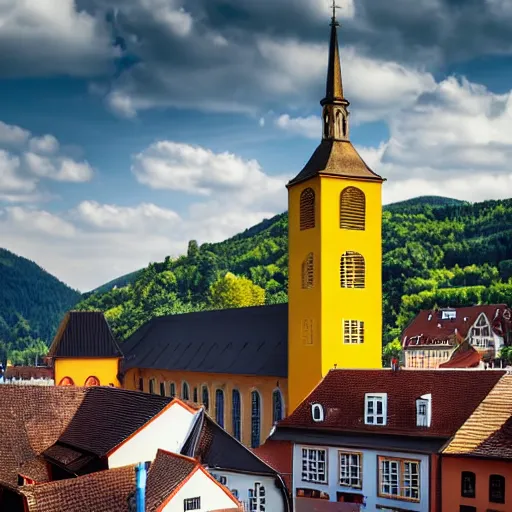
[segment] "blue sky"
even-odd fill
[[[324,95],[329,17],[329,0],[35,0],[6,0],[0,10],[0,246],[32,259],[70,285],[84,291],[154,261],[183,252],[189,239],[216,242],[286,209],[286,181],[300,171],[320,140],[319,101]],[[342,68],[346,95],[351,102],[351,139],[372,169],[388,179],[382,194],[386,203],[426,194],[436,194],[474,201],[512,196],[512,176],[509,164],[512,151],[512,40],[509,35],[512,6],[507,0],[430,0],[379,2],[372,0],[344,0],[340,3]]]

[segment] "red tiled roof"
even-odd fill
[[[450,360],[440,365],[439,364],[439,368],[449,369],[464,368],[475,368],[479,366],[481,362],[481,355],[475,348],[470,345],[465,350],[461,350],[457,349],[452,356]]]
[[[128,497],[135,487],[135,469],[133,465],[102,471],[76,478],[72,478],[38,485],[29,485],[19,488],[19,493],[25,496],[28,506],[28,512],[82,512],[86,511],[103,512],[126,512],[128,508]]]
[[[39,366],[7,366],[5,373],[5,379],[11,379],[15,378],[18,379],[29,380],[32,378],[37,379],[41,378],[48,379],[53,379],[53,369],[49,367]]]
[[[255,454],[267,464],[281,475],[290,493],[292,489],[292,481],[293,445],[290,441],[283,441],[267,440],[264,444],[257,448],[251,449]]]
[[[364,431],[388,434],[429,436],[436,437],[451,437],[473,412],[505,373],[504,371],[490,370],[485,371],[443,370],[353,370],[337,369],[329,372],[320,383],[290,416],[281,421],[277,427],[287,427],[313,429],[329,431]],[[387,426],[365,425],[364,418],[365,393],[387,393]],[[430,427],[417,427],[416,422],[416,399],[425,394],[432,394],[432,418]],[[313,403],[322,404],[324,411],[324,421],[318,424],[312,420],[311,407]]]
[[[469,328],[474,324],[481,313],[484,313],[490,322],[495,333],[502,336],[504,332],[512,329],[512,313],[509,307],[505,304],[497,304],[495,305],[482,305],[469,307],[453,308],[447,308],[456,312],[456,317],[453,319],[442,319],[442,310],[422,310],[411,322],[406,328],[402,334],[403,345],[406,349],[409,345],[411,337],[420,336],[418,345],[429,345],[436,341],[446,340],[455,335],[456,329],[460,339],[466,338]],[[451,342],[454,344],[455,340]]]

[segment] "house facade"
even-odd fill
[[[420,512],[448,510],[441,507],[439,482],[442,477],[440,452],[506,373],[502,371],[428,370],[341,370],[332,370],[292,414],[280,422],[267,442],[291,442],[292,494],[296,511],[315,501],[319,504],[319,510],[383,510]],[[465,389],[464,401],[460,400],[460,389]]]
[[[406,368],[437,368],[449,362],[458,355],[459,348],[463,350],[465,343],[478,352],[483,363],[493,364],[495,360],[499,358],[501,348],[512,343],[512,311],[506,304],[497,304],[458,308],[447,308],[436,310],[422,310],[409,324],[402,334],[402,344],[404,351],[404,360]]]

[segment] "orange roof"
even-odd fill
[[[473,347],[465,342],[465,350],[462,350],[463,346],[462,345],[455,351],[450,360],[440,365],[439,364],[439,368],[454,368],[452,369],[461,368],[474,368],[479,366],[481,362],[481,356],[479,352]]]
[[[458,431],[447,447],[443,450],[443,454],[450,455],[469,455],[512,459],[512,375],[505,375],[501,379]]]

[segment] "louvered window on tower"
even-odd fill
[[[302,264],[302,288],[305,289],[313,288],[314,284],[314,258],[313,253],[309,253],[308,255]]]
[[[315,227],[315,194],[314,190],[310,188],[306,188],[301,194],[300,199],[300,230],[310,229]]]
[[[365,195],[361,190],[355,187],[347,187],[341,192],[340,199],[340,228],[352,230],[365,230]]]
[[[343,342],[346,344],[359,344],[364,343],[364,322],[357,320],[343,320]]]
[[[340,284],[342,288],[365,288],[365,261],[362,255],[353,251],[347,251],[341,256],[340,263]]]

